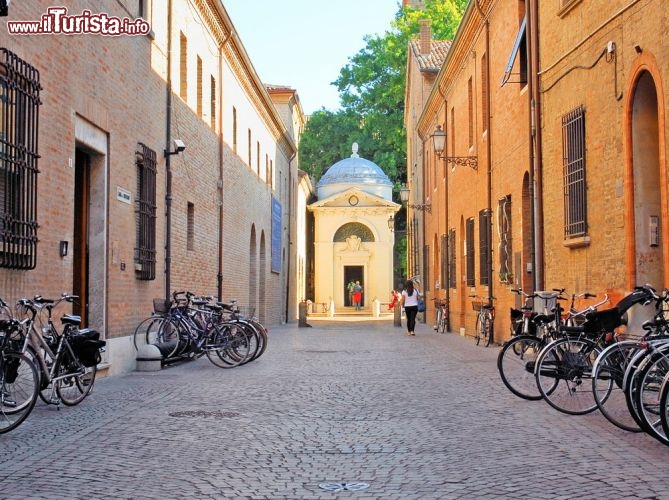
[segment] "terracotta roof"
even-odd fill
[[[410,43],[410,47],[418,64],[420,72],[426,72],[439,71],[444,61],[451,46],[452,41],[442,40],[431,40],[431,50],[429,54],[421,54],[420,45],[420,40],[412,40]]]

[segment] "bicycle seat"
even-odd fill
[[[61,317],[61,321],[63,324],[67,324],[77,326],[81,323],[81,316],[77,315],[65,314],[67,315],[65,315]]]

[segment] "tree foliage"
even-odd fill
[[[433,39],[449,40],[454,36],[468,0],[428,0],[423,10],[400,7],[388,30],[383,35],[365,36],[365,47],[350,58],[348,64],[341,69],[338,79],[333,83],[339,91],[341,109],[337,111],[320,110],[312,115],[305,128],[300,145],[300,167],[317,180],[329,166],[342,159],[350,156],[351,144],[356,141],[359,145],[359,154],[380,166],[396,186],[406,178],[406,136],[403,124],[408,42],[420,32],[420,19],[431,19]]]

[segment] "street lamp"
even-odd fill
[[[387,222],[388,223],[388,227],[390,231],[390,232],[394,232],[395,220],[392,214],[391,214]]]
[[[409,204],[407,203],[410,197],[410,188],[405,185],[407,184],[402,184],[400,191],[400,196],[401,202],[410,208],[421,211],[425,211],[431,214],[431,203],[423,204]]]
[[[446,136],[447,136],[446,132],[442,129],[441,125],[437,125],[436,129],[432,135],[434,151],[438,158],[446,160],[446,162],[454,165],[467,166],[475,170],[478,170],[478,160],[477,156],[465,156],[461,157],[455,156],[449,156],[445,155]]]

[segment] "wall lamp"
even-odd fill
[[[174,139],[173,141],[174,147],[174,151],[165,150],[164,153],[165,156],[175,155],[180,153],[184,151],[186,147],[183,141],[179,139]]]
[[[431,203],[423,204],[409,204],[407,203],[409,199],[410,195],[410,188],[405,185],[407,184],[402,184],[400,191],[400,197],[402,204],[404,204],[409,208],[421,211],[425,211],[431,214]]]
[[[390,232],[394,232],[395,220],[393,215],[391,214],[387,222],[388,223],[388,227],[390,231]]]
[[[478,160],[477,156],[466,156],[462,157],[456,156],[448,156],[444,155],[446,142],[446,132],[442,129],[441,125],[437,125],[436,129],[432,135],[434,150],[436,155],[441,159],[446,160],[446,162],[454,165],[467,166],[475,170],[478,170]]]

